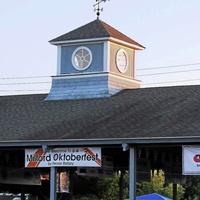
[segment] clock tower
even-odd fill
[[[50,41],[50,43],[57,46],[57,75],[52,77],[52,84],[50,92],[46,99],[47,100],[77,99],[84,98],[99,98],[108,97],[115,94],[124,89],[140,88],[140,81],[135,78],[135,52],[138,50],[144,50],[143,46],[125,35],[101,20],[97,18],[97,19],[89,23],[56,38]]]

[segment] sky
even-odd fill
[[[136,79],[141,80],[141,87],[157,87],[183,85],[200,85],[200,0],[112,0],[100,3],[100,6],[103,10],[100,15],[100,19],[147,48],[136,53]],[[48,93],[51,86],[51,76],[56,75],[57,63],[57,47],[49,43],[48,41],[88,23],[96,19],[96,13],[93,6],[97,0],[16,0],[0,0],[0,96],[5,95],[39,93]]]

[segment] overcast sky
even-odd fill
[[[154,87],[172,85],[187,85],[200,84],[200,0],[111,0],[99,5],[104,8],[99,18],[147,48],[145,50],[137,52],[136,56],[137,79],[142,80],[142,87]],[[93,6],[96,2],[95,0],[75,0],[71,1],[67,0],[0,0],[0,95],[12,94],[48,92],[51,84],[51,76],[56,74],[57,51],[56,46],[51,45],[48,41],[54,38],[88,23],[96,19],[96,15]]]

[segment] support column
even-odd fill
[[[129,200],[135,200],[136,198],[136,157],[135,150],[132,146],[129,150]]]
[[[56,200],[57,199],[56,186],[56,167],[51,167],[50,172],[50,200]]]

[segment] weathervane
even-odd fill
[[[100,8],[99,4],[103,2],[110,1],[108,0],[96,0],[97,3],[93,5],[93,7],[97,6],[98,7],[93,10],[96,11],[97,11],[97,17],[98,19],[100,15],[100,11],[103,11],[103,8]]]

